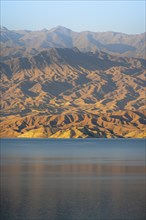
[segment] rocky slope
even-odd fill
[[[146,111],[130,111],[121,111],[110,113],[106,113],[94,114],[83,112],[65,112],[61,114],[52,115],[44,113],[35,113],[24,116],[17,115],[9,116],[2,118],[1,123],[1,137],[26,137],[37,138],[35,137],[42,138],[120,138],[124,137],[128,138],[132,137],[136,137],[140,138],[145,137],[145,122],[146,124],[145,115]]]
[[[76,48],[71,49],[55,48],[51,48],[37,53],[34,55],[24,56],[8,59],[1,61],[1,92],[2,96],[1,103],[1,137],[30,137],[71,138],[104,137],[110,138],[119,137],[145,137],[145,69],[145,60],[136,58],[128,58],[116,56],[102,52],[82,52]]]

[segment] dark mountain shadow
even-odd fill
[[[75,81],[77,85],[81,85],[86,83],[86,84],[92,80],[89,79],[85,77],[87,76],[83,75],[79,75],[79,76]]]
[[[124,74],[129,75],[138,75],[138,73],[141,73],[141,69],[136,68],[132,69],[129,68],[129,69],[123,71]]]
[[[20,69],[31,69],[31,64],[28,59],[29,58],[24,57],[23,58],[19,58],[19,65]]]
[[[57,96],[61,93],[67,90],[67,89],[71,89],[72,87],[73,86],[69,83],[65,82],[54,81],[54,82],[43,84],[43,91],[48,93],[54,96]]]
[[[131,94],[127,94],[125,98],[118,101],[117,100],[117,105],[119,109],[120,110],[124,110],[125,106],[131,101],[135,99],[134,98]]]
[[[128,51],[134,51],[137,49],[135,47],[125,44],[107,44],[109,45],[104,45],[105,48],[112,52],[120,53],[120,54],[124,53]]]
[[[24,94],[29,96],[31,97],[35,97],[38,95],[32,91],[29,90],[35,85],[35,82],[25,81],[23,82],[19,85],[19,86]]]
[[[30,61],[33,67],[37,67],[38,69],[42,69],[49,65],[50,65],[51,61],[50,62],[50,57],[48,55],[45,51],[43,51],[39,53],[34,56],[31,57]]]
[[[118,60],[118,58],[115,58],[115,60],[110,59],[110,57],[108,54],[99,52],[94,53],[90,52],[84,53],[80,51],[76,48],[68,49],[69,48],[64,49],[60,48],[56,48],[57,52],[63,60],[66,63],[73,67],[77,68],[80,66],[90,70],[96,70],[94,69],[104,70],[110,68],[114,66],[120,66],[129,67],[129,65],[125,59],[121,60]]]
[[[3,73],[4,74],[10,79],[12,76],[12,72],[9,66],[9,65],[6,64],[2,62],[0,62],[0,77]]]

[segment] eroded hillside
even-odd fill
[[[70,49],[51,49],[41,51],[36,54],[18,58],[18,57],[6,60],[1,62],[1,92],[2,96],[1,103],[1,137],[35,137],[66,138],[70,137],[74,138],[83,137],[105,137],[109,138],[118,137],[145,137],[145,117],[145,59],[119,57],[102,52],[82,52],[76,48]]]

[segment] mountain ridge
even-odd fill
[[[38,31],[19,30],[15,31],[16,30],[9,30],[6,28],[1,28],[1,51],[2,57],[9,58],[10,55],[14,57],[19,57],[30,54],[34,54],[39,51],[50,48],[71,48],[76,47],[83,52],[95,52],[96,50],[100,51],[104,51],[104,52],[121,56],[136,57],[141,58],[145,58],[146,33],[131,35],[126,34],[117,32],[110,32],[112,31],[104,32],[95,32],[89,31],[75,32],[70,29],[60,26],[55,27],[50,30],[45,29]],[[16,53],[16,47],[19,52],[20,53]]]

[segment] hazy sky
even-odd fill
[[[108,1],[110,0],[102,1],[68,1],[39,1],[19,0],[15,1],[11,0],[1,0],[1,25],[6,27],[10,29],[20,29],[39,30],[44,28],[49,29],[59,25],[67,27],[75,31],[89,30],[92,31],[113,31],[129,33],[133,34],[145,32],[145,0],[121,0]]]

